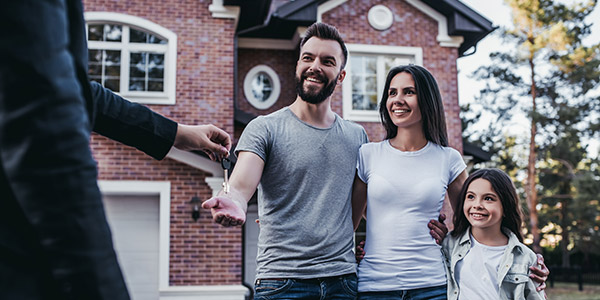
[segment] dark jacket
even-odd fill
[[[89,144],[91,130],[138,148],[159,160],[164,157],[173,144],[178,125],[138,104],[132,104],[95,83],[90,84],[87,77],[87,49],[81,0],[5,0],[0,11],[0,299],[129,299],[122,275],[117,262],[97,183],[96,164],[92,157]]]

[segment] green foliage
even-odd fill
[[[513,8],[514,28],[499,30],[507,46],[503,51],[491,54],[492,65],[480,67],[472,76],[486,83],[475,103],[461,107],[461,115],[463,119],[464,139],[493,153],[494,164],[511,174],[522,196],[527,160],[524,156],[528,151],[528,130],[521,129],[523,133],[508,130],[524,112],[538,127],[535,144],[538,154],[536,167],[538,171],[537,190],[541,206],[539,210],[539,228],[546,228],[545,236],[559,236],[563,238],[563,251],[580,251],[586,258],[592,253],[600,254],[600,237],[597,233],[600,228],[600,175],[598,158],[590,157],[584,141],[600,137],[600,100],[598,87],[600,83],[600,44],[582,45],[582,39],[590,33],[590,24],[586,22],[586,18],[596,5],[597,1],[579,2],[569,6],[557,1],[547,0],[510,0],[506,2]],[[535,87],[536,111],[532,109],[532,87]],[[534,73],[535,86],[531,84],[533,69]],[[568,253],[563,253],[563,259],[568,259]],[[477,127],[487,129],[482,132]]]

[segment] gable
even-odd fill
[[[438,34],[436,38],[441,47],[456,47],[459,51],[459,56],[462,56],[480,40],[495,29],[489,21],[457,0],[432,1],[428,0],[394,0],[391,2],[406,2],[437,22],[437,28]],[[238,36],[245,44],[250,39],[262,39],[293,40],[299,29],[321,20],[324,15],[342,7],[348,3],[348,0],[332,0],[328,1],[318,0],[298,0],[294,1],[276,1],[271,4],[270,10],[261,24],[258,19],[254,25],[246,24],[244,28],[238,27]],[[242,16],[245,10],[242,6]]]

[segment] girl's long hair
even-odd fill
[[[390,69],[386,79],[383,95],[379,104],[379,111],[382,123],[386,131],[386,139],[391,139],[397,135],[397,127],[392,121],[387,108],[388,93],[392,79],[399,73],[404,72],[411,74],[415,83],[415,87],[422,120],[424,134],[427,140],[442,146],[448,146],[448,141],[444,109],[441,95],[436,80],[428,70],[420,66],[409,64],[411,65],[398,66]]]
[[[503,208],[503,217],[501,226],[509,229],[516,235],[520,242],[523,242],[523,237],[521,232],[522,218],[522,212],[519,203],[519,198],[514,185],[509,176],[501,170],[493,168],[481,169],[474,172],[467,178],[459,195],[459,200],[457,205],[454,209],[454,218],[453,216],[454,229],[451,236],[457,237],[465,233],[470,225],[463,211],[465,198],[470,184],[475,180],[480,178],[489,181],[494,191],[498,196]]]

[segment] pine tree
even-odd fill
[[[477,69],[475,77],[486,81],[486,87],[482,91],[478,100],[483,111],[498,116],[497,121],[488,123],[489,128],[503,131],[509,126],[518,110],[527,111],[529,118],[528,154],[526,169],[525,189],[530,232],[533,240],[533,250],[541,253],[538,213],[538,196],[539,190],[536,164],[539,160],[538,152],[543,145],[548,131],[544,126],[551,126],[549,122],[541,123],[550,115],[554,114],[553,103],[565,101],[567,106],[577,102],[590,102],[588,93],[598,82],[598,68],[596,64],[599,54],[599,45],[583,46],[582,39],[590,33],[590,26],[584,21],[596,5],[596,0],[589,1],[568,6],[558,1],[546,0],[505,0],[512,10],[514,28],[499,31],[507,46],[505,51],[492,53],[490,57],[494,64]],[[599,126],[587,116],[581,116],[580,125],[592,130]],[[503,132],[502,136],[486,140],[488,144],[502,140],[507,132]]]

